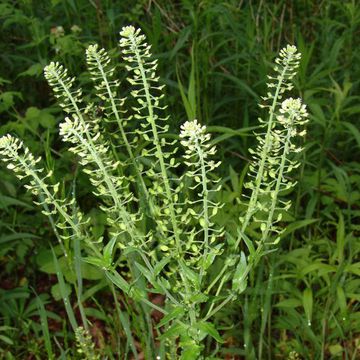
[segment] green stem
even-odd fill
[[[260,189],[262,184],[262,180],[263,176],[265,163],[271,146],[271,130],[273,125],[273,121],[275,113],[275,109],[277,104],[281,88],[286,72],[288,69],[288,63],[287,63],[280,75],[278,81],[275,93],[272,104],[269,111],[269,117],[266,135],[265,138],[265,143],[262,149],[260,157],[260,162],[255,181],[255,188],[252,192],[249,202],[248,209],[245,216],[241,229],[241,233],[245,233],[245,231],[254,212]],[[241,236],[236,240],[235,249],[237,249],[241,240]]]
[[[251,260],[247,265],[244,271],[244,272],[238,282],[240,283],[244,281],[244,280],[252,269],[255,267],[259,260],[261,256],[262,250],[264,246],[265,245],[261,242],[256,250],[256,251]],[[204,321],[208,320],[208,319],[214,315],[225,306],[228,302],[232,300],[236,297],[234,294],[230,294],[225,298],[223,302],[218,305],[212,312],[207,314],[203,320]]]
[[[212,288],[218,281],[219,279],[223,277],[223,275],[227,269],[229,265],[228,264],[224,264],[226,265],[222,268],[220,272],[217,276],[209,286],[206,290],[206,291],[204,292],[208,294]]]
[[[222,288],[225,283],[226,279],[227,281],[226,277],[222,277],[221,281],[218,288],[217,289],[217,290],[215,294],[215,296],[218,296],[220,293]],[[211,313],[214,306],[214,304],[213,302],[210,306],[209,311],[208,309],[207,315]]]
[[[28,170],[31,176],[36,182],[38,186],[55,207],[58,212],[65,220],[70,226],[73,230],[76,236],[80,239],[86,239],[86,237],[72,220],[65,210],[60,206],[58,202],[49,191],[47,187],[44,183],[38,176],[36,172],[32,168],[32,167],[27,164],[25,160],[21,158],[18,154],[13,151],[11,151],[14,158],[18,159],[23,167]],[[87,242],[96,255],[101,256],[99,250],[93,245],[91,241]]]
[[[148,112],[148,120],[151,125],[151,127],[154,139],[153,142],[156,148],[156,156],[159,161],[161,171],[161,175],[164,183],[166,195],[169,202],[170,217],[174,233],[177,249],[179,256],[181,253],[181,243],[179,234],[179,230],[176,218],[175,209],[171,190],[164,159],[162,149],[160,144],[159,137],[155,122],[154,116],[153,105],[151,100],[151,96],[149,90],[149,85],[146,77],[145,70],[143,66],[143,61],[141,57],[134,36],[130,37],[134,51],[137,61],[138,68],[140,72],[146,99]]]
[[[274,192],[274,196],[272,196],[272,201],[266,224],[266,228],[262,235],[261,242],[263,243],[265,242],[270,231],[273,220],[274,212],[276,207],[277,201],[278,196],[282,182],[285,166],[287,159],[287,155],[289,151],[290,141],[292,129],[291,125],[289,127],[286,135],[284,149],[281,157],[281,161],[278,175],[276,183]],[[290,124],[292,123],[294,117],[292,116],[290,119]]]
[[[77,103],[66,85],[63,81],[58,75],[56,71],[53,73],[67,96],[67,97],[71,102],[75,110],[75,112],[82,124],[84,125],[87,141],[84,141],[83,137],[80,138],[78,134],[74,132],[77,136],[88,149],[91,153],[98,166],[103,173],[104,174],[104,178],[113,199],[114,203],[117,207],[119,211],[124,211],[120,205],[118,199],[116,191],[108,175],[104,165],[101,160],[93,150],[95,146],[91,137],[86,127],[86,123],[79,108]]]
[[[206,261],[207,256],[208,252],[209,242],[209,225],[208,202],[208,196],[207,179],[204,159],[203,152],[200,146],[197,143],[196,148],[200,161],[201,168],[202,190],[203,204],[204,232],[204,261]],[[205,269],[203,265],[200,270],[200,277],[199,281],[201,287],[201,281],[204,275]]]
[[[225,298],[223,302],[218,305],[214,310],[210,312],[204,317],[203,321],[206,321],[210,318],[220,310],[230,301],[234,299],[235,299],[236,296],[232,294]]]
[[[141,184],[141,189],[145,196],[146,201],[149,201],[148,191],[135,160],[135,157],[133,153],[122,124],[120,117],[110,85],[108,81],[102,65],[100,60],[98,56],[95,56],[96,61],[103,80],[105,84],[108,95],[111,103],[111,107],[116,120],[120,130],[121,135],[128,153],[133,166],[136,172],[137,177]]]
[[[153,140],[156,150],[156,157],[158,158],[160,166],[162,179],[165,187],[166,196],[168,200],[168,207],[170,214],[170,218],[172,226],[179,258],[181,258],[182,251],[180,233],[176,217],[174,204],[169,179],[167,173],[166,167],[157,129],[154,117],[153,105],[151,100],[151,96],[149,91],[150,85],[148,84],[143,64],[144,62],[140,55],[140,54],[135,37],[131,35],[130,39],[136,58],[138,69],[140,71],[143,88],[145,92],[148,114],[148,120],[151,126],[152,132],[154,138]],[[190,286],[189,282],[184,274],[180,273],[180,274],[185,286],[186,293],[190,295]],[[196,314],[192,305],[189,310],[190,320],[193,325],[196,321]]]
[[[105,182],[111,195],[111,197],[117,209],[121,215],[125,224],[128,226],[127,231],[136,240],[135,233],[131,219],[129,214],[125,211],[118,198],[118,195],[115,186],[108,173],[103,163],[99,157],[97,153],[87,141],[77,132],[73,129],[71,129],[72,133],[77,137],[80,142],[88,151],[92,156],[92,157],[102,173],[103,173]]]
[[[281,158],[281,162],[277,179],[275,189],[275,195],[272,199],[272,202],[267,221],[267,225],[265,231],[263,232],[261,240],[258,246],[254,255],[247,265],[239,281],[240,284],[245,279],[253,267],[255,267],[261,257],[262,251],[265,245],[265,241],[268,235],[273,218],[274,213],[281,184],[286,161],[286,156],[289,150],[291,133],[292,129],[290,125],[287,133],[283,152]],[[209,314],[203,319],[206,320],[213,315],[229,302],[234,295],[231,294]],[[293,116],[290,120],[290,124],[293,120]]]
[[[84,126],[87,141],[84,141],[83,137],[79,136],[75,131],[74,133],[78,138],[90,152],[92,154],[95,161],[102,172],[103,172],[105,181],[108,186],[109,190],[111,193],[114,202],[118,207],[118,209],[121,208],[118,202],[117,196],[116,192],[112,183],[109,179],[109,176],[106,171],[104,165],[101,160],[93,150],[95,146],[91,137],[86,127],[86,123],[78,106],[77,103],[66,85],[58,75],[56,71],[53,73],[67,96],[67,97],[71,102],[80,121]]]

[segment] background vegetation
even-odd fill
[[[238,217],[242,207],[235,200],[241,192],[243,179],[249,160],[247,149],[253,142],[251,131],[260,113],[257,103],[266,91],[265,83],[271,60],[285,43],[295,43],[303,55],[296,88],[308,106],[310,118],[302,166],[296,174],[299,184],[291,195],[295,201],[288,218],[293,221],[277,252],[267,255],[251,278],[251,285],[239,302],[223,310],[218,317],[232,319],[222,332],[226,345],[222,358],[307,359],[356,359],[360,354],[360,314],[359,310],[360,288],[359,236],[360,230],[360,133],[359,129],[360,35],[360,5],[357,1],[315,0],[185,1],[37,0],[3,0],[0,5],[0,120],[0,136],[9,132],[22,137],[33,151],[46,157],[48,167],[63,177],[63,182],[71,182],[77,167],[67,152],[61,149],[57,127],[63,116],[42,76],[43,67],[52,60],[59,60],[74,74],[78,74],[85,89],[90,80],[82,74],[85,70],[84,49],[94,41],[116,54],[119,28],[128,23],[142,28],[160,62],[159,74],[166,85],[172,131],[178,132],[179,125],[188,119],[196,118],[213,132],[220,149],[224,178],[221,196],[227,210],[223,222],[230,222]],[[78,356],[59,293],[49,250],[55,240],[49,225],[15,178],[4,168],[0,168],[0,319],[0,356],[6,359],[45,359],[51,346],[56,355],[73,359]],[[85,296],[88,314],[93,322],[92,335],[100,352],[110,359],[126,353],[128,347],[112,318],[113,308],[111,296],[95,274],[88,273]],[[77,196],[83,208],[92,215],[94,231],[103,233],[105,220],[93,207],[94,200],[86,178],[78,172]]]

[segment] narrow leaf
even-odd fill
[[[165,315],[159,323],[158,326],[159,327],[163,326],[172,320],[176,318],[180,318],[181,316],[184,312],[184,308],[182,307],[176,307],[170,311],[167,315]]]
[[[309,288],[308,288],[304,290],[303,295],[303,305],[304,309],[307,319],[309,325],[311,325],[312,316],[313,306],[313,297],[312,290]]]
[[[232,284],[232,290],[237,291],[235,292],[241,293],[246,289],[247,285],[247,274],[244,278],[244,273],[247,267],[247,264],[246,257],[244,253],[245,252],[241,252],[239,262],[236,268],[233,279]]]
[[[220,335],[213,324],[208,322],[202,322],[204,321],[197,323],[196,327],[207,334],[214,338],[217,342],[222,343],[224,342]]]
[[[113,284],[119,288],[125,293],[127,294],[129,291],[130,285],[126,281],[118,272],[114,271],[106,271],[105,273],[107,277]]]

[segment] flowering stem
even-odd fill
[[[153,103],[152,105],[151,96],[149,90],[149,85],[146,77],[145,70],[143,66],[143,61],[140,55],[134,35],[129,37],[133,47],[137,61],[137,65],[140,72],[146,99],[147,104],[148,116],[148,120],[151,125],[152,132],[154,137],[153,141],[156,148],[156,156],[159,160],[162,178],[164,183],[166,195],[169,203],[169,207],[171,222],[175,238],[177,248],[178,256],[180,256],[181,252],[181,243],[179,234],[179,230],[176,218],[174,204],[164,159],[162,149],[160,143],[157,129],[154,118]]]
[[[209,225],[208,202],[208,195],[207,180],[205,164],[204,158],[204,154],[202,149],[199,145],[197,140],[196,145],[196,150],[199,157],[201,169],[202,192],[203,208],[203,217],[204,221],[203,225],[204,233],[204,252],[203,256],[205,262],[208,254],[209,240]],[[199,278],[200,285],[205,271],[205,267],[201,265],[200,274],[200,280]]]

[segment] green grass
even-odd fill
[[[265,88],[270,61],[285,43],[296,43],[303,56],[296,86],[308,107],[310,118],[302,166],[294,176],[299,183],[291,194],[294,204],[286,219],[292,221],[278,251],[263,258],[250,280],[250,287],[238,302],[222,310],[214,320],[221,329],[225,344],[218,358],[236,358],[288,359],[294,350],[303,359],[357,359],[360,349],[359,275],[360,193],[360,159],[359,100],[360,59],[359,41],[360,7],[356,1],[211,1],[140,1],[132,8],[133,2],[83,1],[19,1],[15,7],[11,1],[3,1],[0,8],[1,45],[0,94],[0,136],[9,131],[26,139],[26,144],[38,154],[46,153],[47,165],[58,175],[76,173],[77,196],[82,207],[91,213],[93,232],[100,236],[104,230],[104,216],[94,209],[95,201],[86,178],[63,150],[56,129],[63,117],[42,77],[42,68],[52,60],[60,60],[76,75],[85,72],[83,54],[87,45],[96,41],[116,54],[116,43],[120,27],[131,22],[143,28],[160,62],[159,72],[167,86],[167,99],[173,132],[186,120],[195,116],[213,132],[223,163],[224,175],[231,167],[230,176],[224,179],[221,200],[225,202],[226,216],[218,221],[232,222],[245,207],[236,200],[242,190],[245,170],[249,161],[248,146],[253,144],[252,129],[262,112],[256,105]],[[147,337],[137,338],[146,327],[143,321],[119,295],[114,295],[106,283],[87,274],[84,279],[77,278],[77,291],[69,295],[69,305],[66,310],[55,292],[66,293],[64,285],[51,290],[57,282],[54,271],[46,267],[52,257],[50,247],[54,246],[59,263],[63,262],[50,226],[31,203],[31,198],[5,168],[0,168],[0,248],[1,284],[0,301],[0,356],[9,359],[32,357],[80,358],[71,326],[85,316],[89,319],[97,350],[110,359],[139,357],[149,343]],[[84,87],[90,90],[88,77],[82,75],[80,79]],[[217,353],[212,343],[207,343],[208,352]],[[71,252],[76,244],[65,243],[66,249]],[[63,26],[65,33],[62,37],[55,26]],[[71,184],[71,176],[64,175],[64,183]],[[81,317],[81,299],[87,305]],[[79,276],[79,271],[74,274],[63,273],[63,277]],[[70,29],[76,24],[82,31]],[[124,277],[129,269],[123,267]]]

